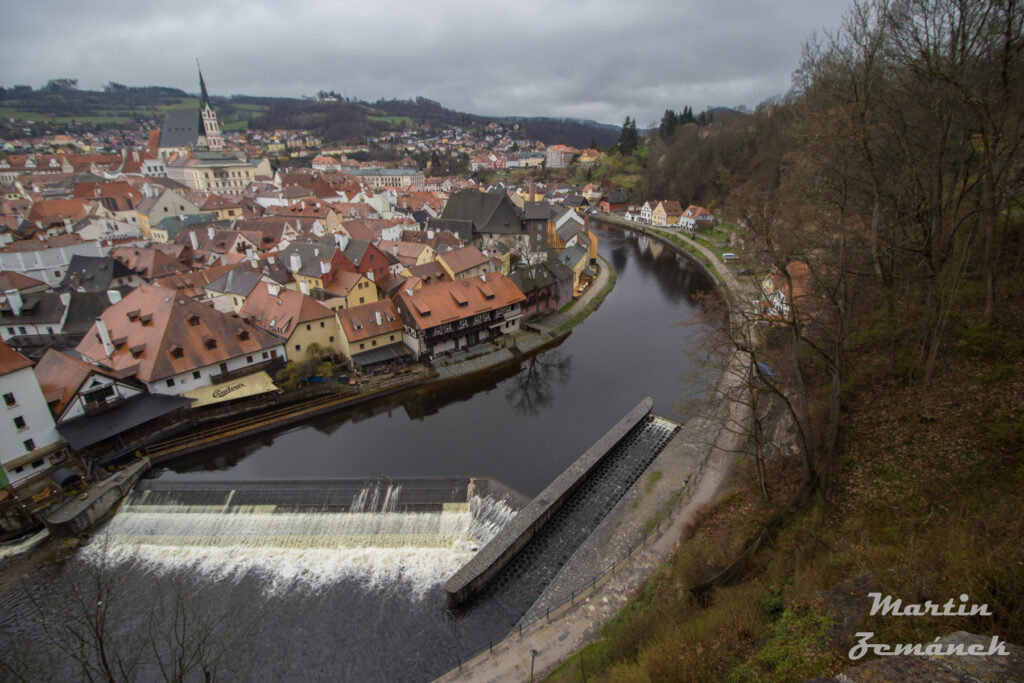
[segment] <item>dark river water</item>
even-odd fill
[[[335,478],[475,476],[492,477],[532,498],[646,395],[654,399],[654,413],[682,422],[688,418],[686,400],[699,400],[708,373],[693,352],[704,329],[695,295],[711,288],[703,274],[685,260],[642,237],[598,226],[599,251],[617,270],[617,285],[602,305],[560,345],[513,369],[472,378],[445,388],[427,388],[279,432],[264,435],[175,462],[158,475],[161,483]],[[216,671],[222,680],[430,680],[508,631],[510,616],[484,603],[456,616],[445,610],[443,582],[473,551],[463,546],[409,550],[400,541],[343,555],[299,542],[306,522],[295,521],[295,529],[276,530],[285,539],[269,550],[210,546],[209,531],[183,532],[144,552],[125,550],[143,516],[122,511],[105,529],[109,539],[101,548],[98,539],[62,567],[44,569],[32,584],[0,597],[0,652],[10,651],[6,640],[41,642],[35,615],[49,604],[59,611],[70,603],[69,575],[93,581],[98,563],[117,590],[107,596],[122,648],[142,648],[153,620],[164,635],[172,630],[174,612],[206,615],[220,654]],[[48,673],[38,680],[80,679],[69,661],[46,657]],[[265,518],[254,512],[233,532],[241,537],[266,533]],[[148,664],[137,669],[132,680],[163,680],[159,670]],[[54,647],[25,647],[23,659],[30,659]],[[454,517],[438,525],[463,523]],[[39,606],[26,598],[36,594]]]

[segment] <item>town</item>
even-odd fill
[[[482,183],[471,176],[478,170],[593,168],[602,163],[602,151],[513,139],[500,124],[490,123],[482,137],[454,127],[441,133],[412,129],[373,142],[403,156],[394,162],[358,161],[369,149],[360,145],[327,147],[307,131],[223,132],[200,72],[200,107],[170,110],[160,128],[3,140],[0,170],[0,385],[8,418],[3,420],[2,505],[13,518],[61,500],[150,444],[189,424],[189,411],[251,406],[270,396],[278,405],[312,390],[368,395],[406,379],[427,377],[440,364],[511,345],[535,320],[565,309],[588,290],[602,270],[591,218],[608,214],[689,234],[715,226],[707,209],[670,200],[634,201],[625,190],[523,177],[523,183]],[[286,148],[307,160],[300,166],[270,164]],[[460,158],[456,174],[433,175],[438,159]]]

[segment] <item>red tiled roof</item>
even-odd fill
[[[489,273],[484,276],[423,286],[411,294],[404,290],[397,297],[397,310],[419,329],[427,329],[501,308],[523,301],[525,297],[511,279],[499,273]]]
[[[0,340],[0,375],[5,375],[32,365],[32,362],[26,357],[6,344],[4,341]]]

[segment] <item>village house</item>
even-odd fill
[[[143,382],[149,392],[174,395],[260,370],[284,359],[284,343],[276,336],[247,324],[239,317],[222,313],[209,306],[157,285],[143,284],[106,309],[97,319],[75,350],[94,362],[134,377]]]
[[[493,270],[492,264],[489,257],[473,246],[468,246],[438,256],[436,260],[451,280],[458,280],[476,277]]]
[[[284,339],[287,360],[301,360],[305,358],[311,345],[315,344],[327,352],[341,350],[338,322],[334,312],[308,295],[282,287],[275,283],[259,282],[245,299],[239,311],[240,317]]]
[[[575,275],[573,270],[561,263],[554,255],[546,261],[531,265],[521,265],[509,276],[526,297],[522,303],[523,318],[528,319],[545,311],[556,311],[573,300],[573,288]]]
[[[29,359],[0,340],[0,410],[3,414],[0,418],[0,443],[4,444],[0,451],[0,487],[23,484],[48,473],[59,456],[63,441],[58,433],[52,416]]]
[[[656,207],[652,210],[650,219],[652,224],[658,226],[666,226],[670,227],[678,224],[683,213],[681,205],[676,201],[665,200],[658,203]]]
[[[356,306],[337,312],[342,334],[342,351],[346,357],[350,359],[355,369],[364,372],[381,365],[402,362],[410,354],[403,342],[404,322],[399,318],[395,304],[389,298],[380,301]]]
[[[519,330],[522,315],[521,303],[526,299],[511,279],[498,273],[489,273],[475,278],[427,285],[415,291],[402,290],[396,300],[396,308],[404,324],[404,343],[411,349],[415,359],[433,359],[442,354],[468,349],[479,343],[496,339]]]

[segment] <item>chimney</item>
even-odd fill
[[[301,254],[294,252],[290,256],[290,269],[292,273],[300,271],[302,264]]]
[[[24,304],[19,290],[15,289],[10,289],[5,291],[6,297],[14,316],[19,316]]]
[[[106,291],[109,302],[112,305],[116,304],[121,301],[122,297],[119,291],[112,289]]]
[[[350,239],[348,235],[338,235],[337,238],[338,248],[343,251],[346,249]]]
[[[434,232],[432,229],[428,229],[427,232],[427,236],[428,240],[433,240],[434,238]]]
[[[397,256],[398,250],[398,246],[396,243],[394,246],[393,244],[392,251],[393,255]]]
[[[486,278],[486,273],[482,273],[480,277],[481,277],[482,282],[486,283],[487,279]]]
[[[380,311],[377,311],[375,315],[376,319],[376,323],[378,327],[382,326],[382,315]]]
[[[70,304],[71,298],[71,292],[63,292],[59,295],[59,299],[62,305],[66,308]]]
[[[211,224],[207,229],[208,239],[213,240],[215,236],[215,230],[214,228]]]
[[[299,283],[300,290],[302,294],[306,295],[310,295],[310,289],[308,280],[301,280]]]
[[[95,320],[97,331],[106,356],[108,358],[112,355],[115,349],[112,343],[108,329],[105,323],[101,317],[97,317]]]
[[[267,283],[267,291],[271,297],[275,297],[279,296],[281,287],[278,283]]]
[[[199,245],[197,236],[195,230],[190,230],[189,234],[191,246],[194,251],[199,249]]]
[[[320,260],[320,269],[322,274],[328,274],[331,270],[331,260]]]

